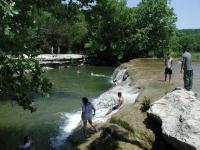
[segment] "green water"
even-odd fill
[[[33,150],[52,150],[50,138],[58,135],[60,118],[62,112],[72,112],[78,110],[81,106],[81,97],[86,96],[90,99],[94,98],[98,96],[102,93],[110,88],[109,78],[103,77],[97,77],[91,76],[91,72],[98,74],[103,74],[107,76],[111,76],[114,68],[110,67],[103,67],[83,66],[81,67],[73,67],[62,69],[54,69],[47,71],[46,76],[54,83],[51,96],[48,98],[35,97],[36,101],[37,111],[33,113],[26,111],[22,110],[15,102],[7,101],[0,101],[0,150],[15,150],[22,142],[23,136],[28,135],[32,138],[33,142]],[[80,73],[77,73],[78,69]]]

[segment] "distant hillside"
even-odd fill
[[[178,30],[183,33],[196,34],[200,34],[200,29],[180,29],[182,30]]]

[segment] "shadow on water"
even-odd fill
[[[161,123],[160,123],[152,117],[148,115],[148,116],[144,121],[144,123],[148,129],[150,129],[154,132],[155,136],[155,140],[153,145],[152,150],[176,150],[175,148],[170,145],[170,144],[165,141],[162,135]]]

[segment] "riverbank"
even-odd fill
[[[142,102],[145,96],[149,97],[152,103],[153,102],[159,99],[164,95],[169,92],[173,89],[178,86],[182,87],[183,85],[182,76],[179,72],[180,68],[180,62],[175,62],[173,71],[172,83],[164,82],[164,71],[163,60],[153,59],[136,59],[122,65],[125,68],[127,68],[129,74],[133,81],[133,85],[139,89],[140,93],[139,97],[137,99],[136,103],[126,106],[113,116],[108,123],[102,126],[102,130],[98,133],[89,138],[86,142],[78,146],[78,149],[90,149],[95,147],[97,149],[109,149],[115,147],[115,149],[140,149],[169,150],[173,150],[172,146],[165,142],[160,134],[159,125],[153,124],[147,117],[147,113],[141,111]],[[198,94],[199,88],[199,77],[197,76],[198,72],[198,63],[194,63],[194,71],[195,69],[194,78],[194,89]]]
[[[55,67],[59,66],[76,65],[80,65],[85,63],[86,61],[87,56],[86,55],[76,54],[42,54],[38,55],[35,59],[42,65],[45,66],[50,66]]]

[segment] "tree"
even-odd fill
[[[159,56],[164,56],[164,53],[167,52],[175,50],[173,46],[174,44],[177,45],[176,29],[176,25],[175,24],[177,19],[173,11],[173,9],[168,6],[168,0],[142,0],[142,1],[138,6],[136,10],[137,16],[137,22],[136,26],[137,32],[135,36],[136,42],[137,44],[138,42],[137,48],[141,53],[143,55],[148,56],[149,51],[153,51],[156,56],[161,57]],[[173,45],[170,44],[173,42]]]
[[[83,15],[79,9],[79,7],[76,3],[62,4],[61,2],[49,7],[49,9],[43,8],[37,9],[39,8],[35,8],[34,14],[36,22],[37,27],[40,29],[40,38],[38,38],[38,46],[42,48],[43,52],[48,53],[50,53],[50,49],[52,46],[56,48],[60,47],[62,53],[69,53],[79,51],[83,44],[83,42],[88,32],[87,28],[87,24],[85,20],[85,16]]]
[[[87,51],[92,61],[98,64],[100,63],[109,64],[115,64],[118,62],[123,60],[128,52],[130,48],[130,43],[132,46],[132,39],[129,37],[132,35],[135,22],[135,16],[134,9],[131,9],[126,6],[126,1],[124,0],[104,0],[100,1],[96,1],[96,5],[91,8],[93,9],[86,13],[89,15],[88,20],[90,26],[89,27],[89,39],[85,46],[88,50]],[[99,62],[96,61],[99,60]]]
[[[34,60],[34,56],[36,56],[39,52],[39,50],[35,48],[35,39],[37,38],[37,34],[32,14],[33,8],[30,1],[23,0],[14,2],[10,1],[2,0],[0,3],[0,65],[0,92],[1,98],[6,95],[11,97],[18,102],[18,104],[24,108],[29,110],[34,111],[34,107],[32,105],[33,100],[30,96],[30,93],[33,92],[39,93],[43,95],[47,95],[51,88],[51,84],[48,79],[44,78],[43,71],[38,62]]]
[[[173,9],[168,6],[168,0],[143,0],[137,7],[131,8],[127,8],[125,0],[96,0],[94,5],[90,5],[90,9],[85,10],[86,17],[89,24],[89,32],[88,41],[85,45],[90,59],[92,62],[108,64],[114,64],[128,60],[137,57],[145,57],[149,56],[149,53],[153,51],[155,56],[162,57],[166,53],[173,51],[177,51],[179,46],[178,41],[176,26],[175,25],[176,21],[176,17],[173,11]],[[86,5],[95,1],[83,1],[81,2]]]
[[[191,51],[196,52],[200,52],[200,29],[186,29],[188,30],[184,29],[186,30],[181,30],[179,31],[180,39],[180,43],[181,47],[188,47]]]

